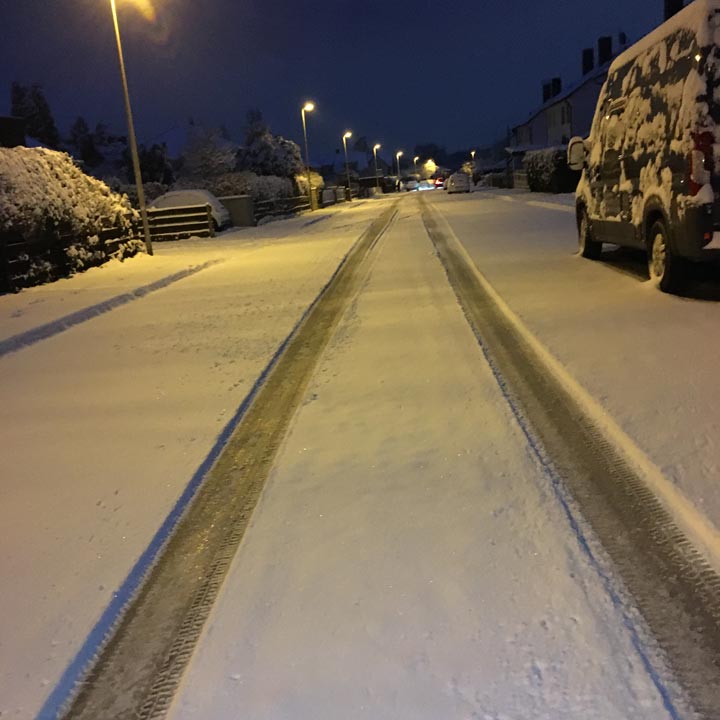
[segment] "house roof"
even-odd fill
[[[557,104],[565,100],[589,83],[600,79],[604,79],[608,72],[612,61],[597,67],[592,71],[584,76],[576,83],[572,85],[564,91],[551,98],[538,108],[528,119],[512,128],[512,130],[525,126],[531,122],[542,113]]]

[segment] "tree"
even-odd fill
[[[230,142],[224,139],[220,131],[216,129],[206,129],[194,124],[191,128],[190,137],[182,156],[182,177],[195,179],[199,181],[208,180],[232,171],[236,163],[237,148]]]
[[[175,179],[175,173],[168,155],[166,143],[154,144],[149,148],[144,145],[138,146],[138,155],[143,183],[153,182],[171,186]],[[123,154],[127,176],[132,177],[133,170],[130,152],[126,148]]]
[[[13,82],[11,88],[11,114],[17,117],[24,118],[26,122],[26,130],[27,134],[53,149],[57,149],[60,141],[59,134],[48,103],[40,85],[36,84],[25,86],[17,82]]]
[[[361,152],[365,154],[368,161],[373,152],[368,141],[366,136],[361,136],[353,143],[352,150],[355,152]]]
[[[238,163],[239,169],[252,171],[260,175],[272,175],[291,178],[302,171],[303,167],[302,157],[299,146],[292,141],[272,134],[260,111],[256,109],[248,111],[245,135],[245,145],[239,154]]]
[[[448,160],[448,155],[445,148],[434,143],[427,143],[416,145],[414,149],[414,154],[424,159],[432,159],[439,165],[446,165]]]
[[[95,168],[104,160],[103,156],[98,150],[95,141],[94,134],[90,132],[89,128],[86,121],[82,117],[78,117],[71,128],[68,140],[69,144],[74,151],[74,155],[83,162],[86,168]]]

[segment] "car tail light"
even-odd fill
[[[714,159],[713,155],[714,137],[712,133],[708,131],[692,133],[693,147],[688,156],[688,187],[691,195],[695,196],[704,185],[710,183],[712,173],[714,169]]]

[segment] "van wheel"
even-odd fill
[[[661,291],[669,293],[677,292],[683,283],[685,272],[685,267],[681,258],[674,254],[668,241],[668,234],[665,224],[662,220],[658,220],[651,227],[648,246],[648,270],[650,279]]]
[[[580,219],[579,227],[578,231],[579,253],[582,257],[590,259],[599,259],[602,249],[602,242],[596,241],[592,236],[587,212],[583,209]]]

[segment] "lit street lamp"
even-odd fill
[[[417,163],[420,158],[418,157],[420,156],[415,156],[413,159],[414,166],[414,170],[417,175]]]
[[[377,161],[377,150],[381,148],[381,144],[375,144],[373,148],[374,160],[375,167],[376,185],[378,192],[380,188],[379,183],[379,175]]]
[[[477,150],[472,150],[470,154],[471,154],[472,161],[474,162],[476,151]]]
[[[314,103],[308,101],[303,106],[301,110],[304,137],[306,160],[306,169],[308,188],[308,194],[311,210],[313,210],[314,206],[311,188],[311,181],[308,143],[306,121],[306,112],[312,112],[315,108]]]
[[[400,157],[404,154],[403,151],[398,151],[396,154],[397,167],[398,173],[398,185],[400,181]]]
[[[149,255],[153,255],[153,251],[147,215],[144,190],[140,167],[135,133],[127,81],[115,0],[110,0],[118,51],[119,64],[124,95],[124,99],[128,128],[128,137],[136,186],[144,236],[146,250]]]
[[[352,132],[348,130],[343,136],[343,140],[345,159],[346,174],[347,180],[347,184],[348,200],[351,200],[350,178],[349,169],[348,155],[347,148],[347,140],[352,137]]]

